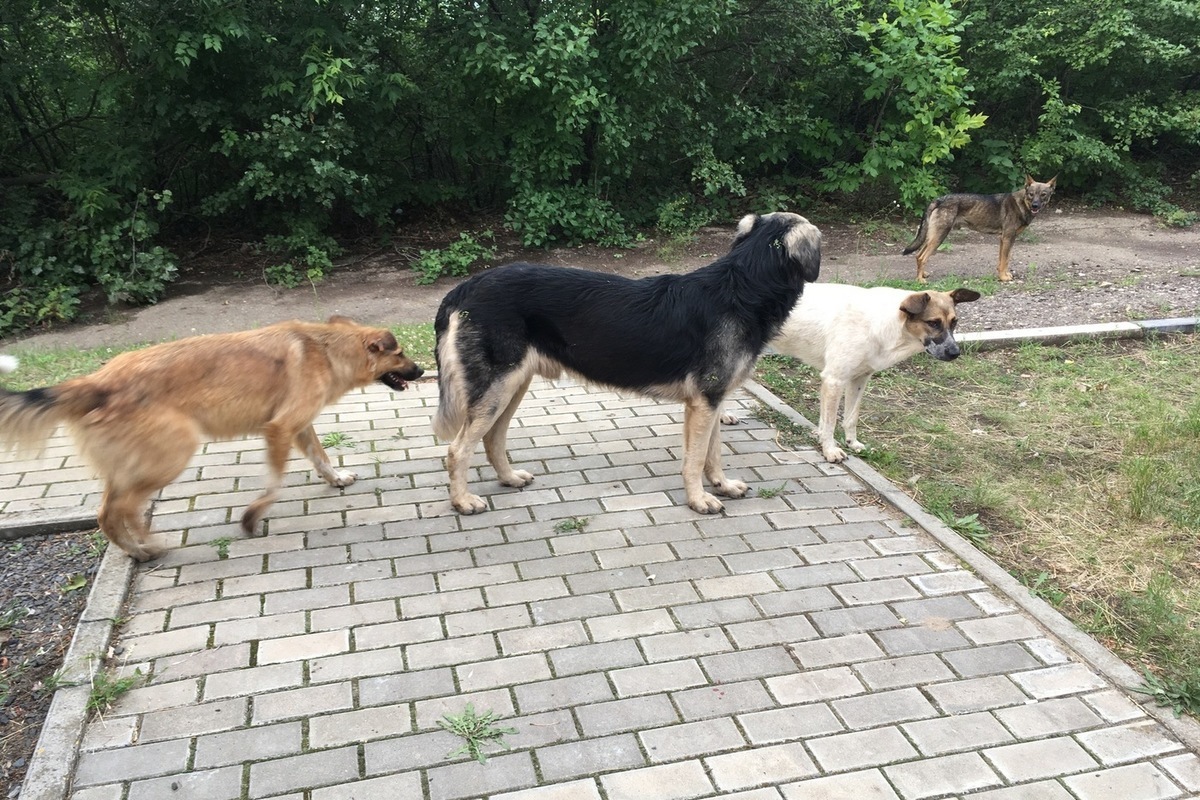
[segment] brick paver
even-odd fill
[[[724,429],[723,461],[729,474],[770,492],[728,502],[723,516],[701,517],[685,507],[679,471],[681,408],[563,382],[535,383],[514,421],[509,443],[514,463],[537,477],[525,491],[500,487],[480,454],[470,483],[494,508],[462,518],[447,503],[442,445],[428,431],[437,388],[427,381],[396,395],[379,386],[351,394],[319,418],[317,432],[354,431],[354,445],[330,453],[363,476],[352,488],[332,490],[295,459],[262,538],[242,539],[235,527],[241,508],[262,484],[259,441],[210,444],[158,505],[153,527],[178,548],[137,571],[118,645],[147,679],[84,732],[70,800],[412,799],[615,800],[980,797],[992,800],[1139,800],[1200,797],[1200,756],[1188,744],[917,525],[886,505],[858,502],[868,484],[844,467],[825,464],[813,449],[781,450],[769,428],[751,418],[757,402],[741,394],[732,405],[745,422]],[[0,511],[93,507],[98,498],[66,439],[56,438],[36,461],[3,463],[23,480],[0,490]],[[458,751],[462,741],[436,724],[468,705],[502,715],[511,752],[492,746],[485,765]],[[232,536],[225,559],[212,543]]]

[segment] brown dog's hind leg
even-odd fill
[[[99,526],[109,540],[137,561],[142,562],[161,556],[166,550],[162,545],[151,542],[145,511],[149,497],[159,490],[161,486],[137,489],[130,488],[122,489],[106,486],[98,513]]]
[[[268,423],[263,432],[266,443],[267,483],[264,493],[249,504],[242,517],[241,526],[246,534],[252,535],[267,511],[276,500],[282,484],[282,477],[294,437],[292,433],[276,423]]]

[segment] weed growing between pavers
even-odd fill
[[[1200,472],[1200,335],[1186,335],[1141,342],[1082,342],[1061,346],[1025,345],[1012,349],[968,353],[951,364],[920,356],[879,374],[868,387],[858,433],[871,449],[863,457],[951,527],[992,556],[1027,585],[1156,681],[1143,687],[1174,708],[1200,713]],[[818,410],[816,372],[781,356],[760,360],[758,378],[800,412],[815,420]]]
[[[448,754],[446,758],[452,758],[466,753],[480,763],[485,764],[488,759],[482,748],[488,744],[494,744],[506,750],[512,749],[504,740],[503,736],[517,733],[514,728],[500,727],[496,724],[500,718],[495,712],[489,711],[478,714],[469,702],[462,713],[456,716],[445,715],[438,722],[439,726],[463,738],[466,742],[463,746]]]

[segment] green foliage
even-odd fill
[[[1200,169],[1200,11],[1176,0],[1144,0],[1135,9],[1117,0],[1068,0],[1029,7],[991,0],[865,0],[805,4],[732,0],[634,4],[520,3],[394,5],[333,0],[288,6],[179,0],[161,14],[133,2],[40,4],[21,0],[0,6],[0,260],[8,269],[0,309],[0,332],[70,319],[93,287],[115,302],[153,303],[176,273],[167,237],[236,234],[277,255],[265,277],[284,286],[320,280],[348,238],[387,237],[391,227],[440,206],[502,213],[506,224],[529,246],[590,241],[625,245],[641,225],[681,235],[703,215],[722,220],[816,200],[915,210],[949,186],[989,192],[1015,188],[1025,171],[1043,179],[1060,172],[1059,191],[1133,204],[1171,225],[1193,224],[1197,211],[1177,194]]]
[[[494,259],[497,254],[496,248],[479,242],[473,234],[462,232],[457,240],[441,250],[422,250],[412,267],[418,274],[417,283],[422,286],[433,283],[439,278],[445,276],[463,277],[469,274],[469,268],[478,262]],[[480,238],[494,241],[494,233],[490,230],[485,230],[478,234]]]

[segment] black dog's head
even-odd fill
[[[819,278],[821,239],[820,231],[802,216],[788,212],[774,212],[763,215],[749,214],[742,218],[737,227],[731,252],[735,252],[741,247],[750,246],[765,239],[769,247],[780,252],[801,275],[804,281],[813,282]]]

